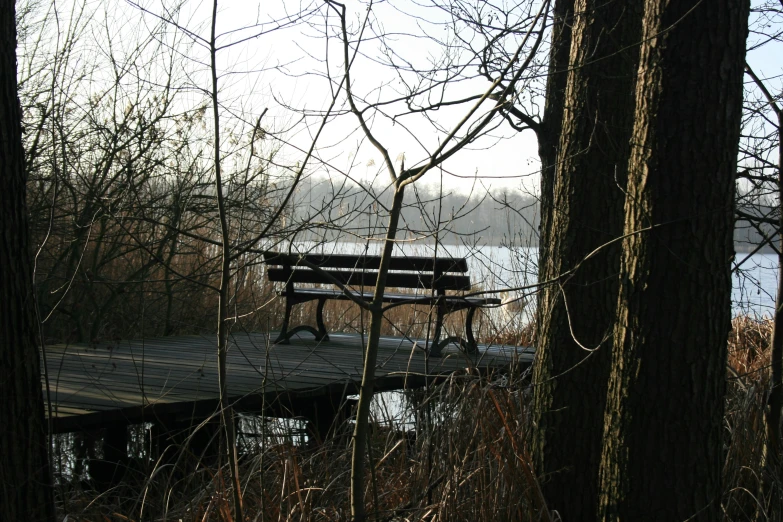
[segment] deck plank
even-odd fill
[[[55,345],[46,347],[53,430],[60,432],[99,426],[112,422],[139,422],[151,415],[168,415],[194,408],[214,409],[218,399],[217,350],[214,337],[183,336],[93,345]],[[278,402],[281,395],[291,400],[334,393],[338,390],[354,393],[361,380],[363,360],[362,337],[356,334],[330,334],[330,340],[318,342],[307,334],[293,338],[288,346],[271,344],[267,335],[259,333],[232,334],[228,355],[227,379],[230,399],[240,409],[254,409],[260,404]],[[376,389],[383,390],[422,385],[425,380],[470,368],[484,371],[504,368],[513,362],[528,366],[532,361],[532,350],[513,347],[490,347],[480,344],[478,356],[467,356],[453,347],[440,358],[426,359],[422,341],[385,336],[380,343],[376,373]]]

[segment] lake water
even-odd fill
[[[395,246],[395,255],[436,256],[466,257],[468,261],[471,280],[485,289],[514,289],[500,297],[518,298],[522,303],[531,304],[535,302],[534,295],[536,290],[538,250],[530,247],[513,248],[488,246],[472,247],[461,245],[430,245],[414,243],[402,243]],[[732,303],[733,316],[748,315],[756,317],[770,317],[774,310],[778,271],[778,258],[776,254],[759,253],[751,255],[739,253],[735,256],[733,276]],[[380,254],[381,242],[367,244],[347,242],[333,242],[316,245],[304,242],[298,244],[298,250],[329,254]],[[526,322],[532,319],[533,306],[525,306],[516,321]]]

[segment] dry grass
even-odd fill
[[[779,467],[767,462],[765,451],[766,438],[764,412],[769,391],[770,373],[770,343],[773,325],[771,320],[742,317],[734,320],[733,327],[729,340],[729,371],[724,425],[726,429],[723,501],[725,520],[740,521],[750,520],[783,521],[783,497],[781,487],[783,476]]]
[[[365,496],[374,520],[537,520],[542,503],[526,447],[525,390],[464,373],[428,390],[407,391],[381,400],[376,404],[368,459],[372,471]],[[323,445],[295,444],[297,433],[264,439],[242,457],[243,502],[250,520],[349,520],[350,422],[335,429]],[[160,468],[150,476],[127,480],[123,485],[100,496],[75,486],[61,500],[61,510],[70,514],[69,520],[166,520],[179,521],[230,520],[227,471],[199,465],[185,477],[173,468]]]

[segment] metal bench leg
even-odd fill
[[[275,339],[274,344],[290,344],[290,334],[288,333],[288,329],[289,321],[293,304],[287,298],[286,300],[285,313],[280,333],[276,340]]]
[[[442,305],[438,303],[436,314],[436,324],[433,339],[429,351],[429,355],[433,357],[440,357],[442,348],[447,342],[442,344],[440,341],[441,331],[443,327],[444,310]]]
[[[293,306],[300,303],[287,299],[286,304],[286,309],[285,314],[281,328],[280,334],[274,342],[276,344],[290,344],[290,338],[299,332],[306,331],[314,335],[315,339],[319,341],[323,340],[328,342],[329,338],[323,320],[323,308],[327,298],[319,298],[319,302],[317,308],[317,319],[318,330],[308,325],[301,325],[289,330],[289,322]]]
[[[466,332],[467,344],[465,347],[466,352],[472,354],[477,352],[477,343],[474,336],[472,327],[472,323],[477,307],[471,306],[468,310],[466,320]]]
[[[440,338],[440,328],[442,328],[442,316],[439,317],[438,326],[436,326],[436,336],[434,341],[430,350],[430,355],[436,357],[440,357],[443,349],[450,343],[454,343],[458,344],[460,348],[468,354],[475,354],[477,351],[477,343],[474,336],[472,328],[472,323],[477,307],[470,307],[466,315],[466,339],[456,336],[448,336],[442,340]]]
[[[329,341],[329,337],[323,320],[323,309],[326,302],[328,298],[319,298],[317,307],[317,311],[316,320],[318,328],[318,332],[316,335],[316,340],[320,340]]]

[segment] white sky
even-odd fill
[[[308,118],[306,125],[292,125],[299,116],[282,105],[310,111],[322,111],[330,102],[330,87],[324,76],[327,51],[326,41],[317,34],[324,20],[315,18],[320,27],[299,26],[254,38],[222,51],[219,56],[220,69],[232,72],[220,80],[222,102],[254,119],[265,108],[269,109],[263,126],[279,130],[292,126],[283,136],[298,147],[307,148],[320,120],[315,116]],[[477,175],[488,185],[518,188],[525,182],[529,191],[534,189],[538,164],[536,140],[532,132],[518,133],[503,123],[497,130],[444,164],[444,185],[468,192]],[[352,114],[343,114],[329,123],[318,143],[320,157],[339,170],[359,179],[388,178],[380,154],[357,128],[358,120]],[[426,157],[425,148],[433,150],[445,134],[438,132],[420,116],[406,116],[394,125],[390,119],[376,115],[368,120],[377,139],[387,148],[392,159],[397,160],[404,154],[407,168]],[[292,2],[225,2],[218,14],[218,33],[231,32],[221,43],[240,40],[259,31],[246,26],[273,18],[281,19],[284,7],[293,10],[295,6]],[[360,50],[369,54],[358,58],[352,70],[352,86],[356,95],[374,100],[396,97],[398,83],[392,70],[372,61],[380,56],[375,40],[363,43]],[[429,55],[438,57],[444,50],[432,42],[411,36],[399,36],[389,39],[394,51],[425,66]],[[189,29],[203,37],[209,36],[210,1],[189,3],[179,17]],[[419,32],[417,25],[386,2],[374,6],[386,32]],[[192,76],[204,85],[208,83],[205,66],[208,59],[205,50],[193,49],[191,66],[198,71]],[[329,41],[329,60],[333,76],[339,79],[342,55],[336,39]],[[447,127],[462,118],[468,106],[455,109],[443,109],[437,115],[438,123]],[[489,84],[482,81],[469,86],[455,87],[447,97],[481,93]],[[350,0],[347,4],[349,20],[356,20],[366,12],[366,5]],[[130,10],[125,13],[127,25],[132,25],[134,17],[142,17],[139,11]],[[160,13],[160,2],[149,2],[142,4],[151,11]],[[398,104],[384,109],[389,116],[405,110]],[[423,181],[435,183],[438,173],[432,171]],[[341,96],[336,110],[346,110],[345,97]],[[414,7],[412,2],[399,2],[404,7]],[[427,16],[436,13],[430,9],[420,15]],[[153,17],[146,16],[149,25]]]
[[[232,112],[253,121],[268,108],[262,126],[277,132],[287,143],[280,156],[293,164],[303,156],[289,145],[306,150],[320,121],[317,113],[324,110],[330,100],[330,84],[324,77],[326,55],[334,78],[342,74],[342,51],[335,38],[327,42],[317,34],[324,24],[323,19],[313,18],[314,26],[297,26],[241,41],[259,32],[258,24],[299,12],[301,3],[281,0],[247,1],[227,0],[221,4],[218,17],[218,33],[229,33],[218,41],[220,45],[239,42],[219,53],[221,100],[225,107],[222,118],[228,123],[226,133],[234,127],[229,117]],[[531,130],[519,134],[503,122],[499,128],[444,164],[444,186],[466,193],[479,177],[483,184],[497,187],[520,188],[533,192],[537,190],[539,166],[535,136]],[[387,178],[380,153],[366,140],[353,115],[345,114],[330,121],[318,142],[318,157],[331,166],[310,164],[317,171],[336,176],[346,173],[358,179]],[[421,67],[442,54],[444,48],[421,36],[423,30],[435,35],[440,28],[426,23],[443,21],[445,15],[422,7],[410,0],[374,3],[373,8],[386,33],[398,34],[388,39],[395,52]],[[368,120],[377,139],[388,148],[391,159],[396,160],[404,154],[407,168],[423,160],[445,135],[420,116],[406,116],[394,123],[387,117],[376,115]],[[96,12],[95,19],[83,37],[98,42],[108,33],[115,53],[148,33],[158,20],[125,2],[108,4],[88,0],[87,8]],[[376,40],[368,40],[360,48],[367,56],[359,56],[352,70],[354,91],[357,96],[375,100],[391,99],[400,88],[395,72],[374,62],[381,54]],[[769,78],[773,92],[780,92],[783,69],[783,49],[768,45],[749,54],[748,61],[760,75]],[[194,45],[182,51],[186,58],[178,75],[194,86],[209,87],[208,55],[202,45]],[[209,37],[211,2],[195,0],[184,4],[177,17],[182,26],[203,38]],[[453,87],[446,99],[481,93],[489,84],[482,80]],[[447,129],[461,118],[467,109],[466,105],[436,113],[437,123]],[[348,0],[348,20],[355,24],[366,13],[367,3]],[[208,101],[204,93],[192,91],[183,95],[184,103],[197,105]],[[160,0],[139,0],[143,7],[154,13],[165,14]],[[399,104],[384,108],[388,116],[399,114],[405,108]],[[438,182],[439,171],[428,173],[424,182]],[[341,95],[337,110],[346,110],[345,97]],[[170,38],[188,39],[180,30]],[[300,121],[301,111],[309,111],[310,116]]]
[[[531,130],[519,134],[503,122],[499,128],[446,163],[444,181],[447,187],[467,191],[479,178],[484,185],[537,191],[539,165],[535,135]],[[321,60],[326,55],[325,44],[315,29],[298,27],[293,30],[269,35],[224,56],[226,64],[258,63],[268,65],[292,62],[286,69],[298,76],[324,69],[316,60],[304,57],[307,53]],[[434,26],[429,26],[423,21],[437,22],[446,20],[444,14],[408,0],[393,2],[377,2],[372,6],[386,33],[401,35],[388,38],[396,53],[423,67],[429,59],[442,57],[443,48],[426,39],[418,38],[424,31],[437,34]],[[330,123],[320,142],[323,157],[343,170],[361,178],[386,177],[381,155],[364,138],[353,115],[345,115]],[[425,158],[428,153],[417,140],[432,150],[446,133],[438,133],[422,118],[407,116],[401,119],[407,129],[379,116],[371,120],[373,134],[389,150],[392,160],[404,153],[408,167]],[[357,95],[379,100],[394,97],[398,82],[393,71],[372,62],[370,58],[379,58],[379,51],[373,40],[362,44],[361,50],[369,57],[359,57],[352,72],[353,88]],[[328,101],[328,85],[323,78],[302,76],[296,82],[275,72],[274,80],[268,88],[275,98],[296,107],[320,108]],[[782,92],[783,50],[779,44],[771,43],[748,52],[748,61],[757,73],[768,80],[773,92]],[[219,15],[220,26],[233,29],[245,25],[256,16],[263,20],[263,9],[268,9],[266,16],[280,17],[268,1],[251,10],[248,2],[226,2]],[[482,92],[489,85],[485,80],[452,88],[445,97],[451,99]],[[462,118],[469,104],[450,110],[441,110],[436,116],[438,123],[448,128]],[[348,20],[358,22],[366,10],[366,2],[347,1]],[[342,64],[342,49],[335,49],[337,41],[331,40],[331,67]],[[302,147],[309,141],[310,132],[295,133],[290,137]],[[762,36],[750,34],[749,49],[762,41]],[[389,115],[403,111],[403,107],[399,105],[385,109]],[[438,172],[431,172],[424,181],[437,182]],[[779,25],[765,28],[766,33],[783,30]],[[754,0],[754,6],[762,5],[762,1]],[[272,95],[265,98],[273,105]]]

